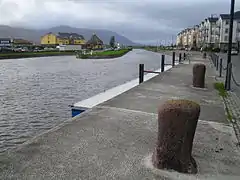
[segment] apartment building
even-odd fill
[[[76,33],[70,33],[60,32],[56,34],[51,32],[50,32],[41,37],[41,44],[44,45],[84,45],[86,42],[83,36]]]
[[[198,30],[199,26],[197,25],[192,28],[188,28],[180,32],[177,37],[177,46],[180,47],[190,48],[195,47],[197,46],[198,36]]]
[[[220,40],[219,45],[220,49],[222,49],[226,50],[227,48],[228,43],[229,39],[229,31],[230,15],[228,14],[220,14],[220,16],[218,20],[218,24],[220,28],[219,38]],[[235,12],[234,16],[233,27],[233,35],[232,39],[233,47],[239,49],[240,33],[240,11],[236,12]]]
[[[188,28],[184,30],[179,33],[177,39],[179,39],[177,45],[177,46],[182,47],[199,47],[197,48],[206,47],[219,48],[222,50],[226,50],[227,48],[229,36],[229,31],[230,15],[228,14],[220,14],[219,17],[214,17],[212,16],[205,19],[198,25],[193,27],[194,28]],[[236,11],[234,15],[233,30],[233,47],[238,48],[239,50],[240,44],[240,11]],[[182,41],[179,40],[182,39]],[[183,43],[178,43],[181,42]]]

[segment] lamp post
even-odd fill
[[[231,88],[231,65],[232,67],[231,58],[232,42],[233,30],[233,26],[234,12],[235,0],[231,0],[230,18],[229,31],[229,39],[228,46],[227,63],[227,70],[225,82],[225,88],[228,92]]]

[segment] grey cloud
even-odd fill
[[[68,0],[76,3],[79,7],[87,5],[90,8],[88,13],[91,15],[91,19],[84,20],[84,18],[78,19],[78,17],[70,17],[63,14],[45,14],[44,9],[35,14],[31,14],[21,21],[17,20],[10,23],[16,25],[22,24],[26,26],[39,28],[50,27],[58,25],[67,25],[84,28],[91,28],[108,29],[120,33],[133,40],[140,42],[156,42],[160,40],[164,41],[171,40],[173,35],[175,36],[181,29],[192,26],[201,22],[205,18],[213,14],[228,13],[230,5],[228,0],[203,0],[199,1],[195,0],[170,0],[166,1],[162,0],[107,0],[103,1],[99,0]],[[113,13],[106,18],[101,19],[102,14],[97,14],[97,8],[100,8],[104,11]],[[236,2],[236,10],[240,9],[240,2]],[[58,3],[65,0],[56,0],[53,2]],[[43,7],[39,1],[37,0],[39,6]],[[80,11],[78,16],[80,17],[81,13]],[[126,19],[120,19],[124,17]]]

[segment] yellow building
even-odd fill
[[[41,44],[44,45],[70,45],[68,44],[75,45],[82,45],[86,43],[86,42],[83,36],[76,33],[64,33],[60,32],[56,34],[50,32],[41,37]]]
[[[102,40],[94,33],[90,39],[90,40],[87,41],[86,46],[87,49],[103,49],[104,44]]]

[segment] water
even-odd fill
[[[73,56],[53,57],[31,58],[25,59],[3,60],[0,61],[0,148],[0,153],[17,146],[34,136],[51,128],[71,117],[71,109],[67,106],[90,97],[102,92],[108,89],[124,83],[138,77],[138,63],[144,63],[147,70],[152,70],[160,68],[160,54],[155,53],[142,50],[135,50],[120,58],[100,60],[85,60],[77,59]],[[169,63],[171,58],[166,56],[167,63]]]

